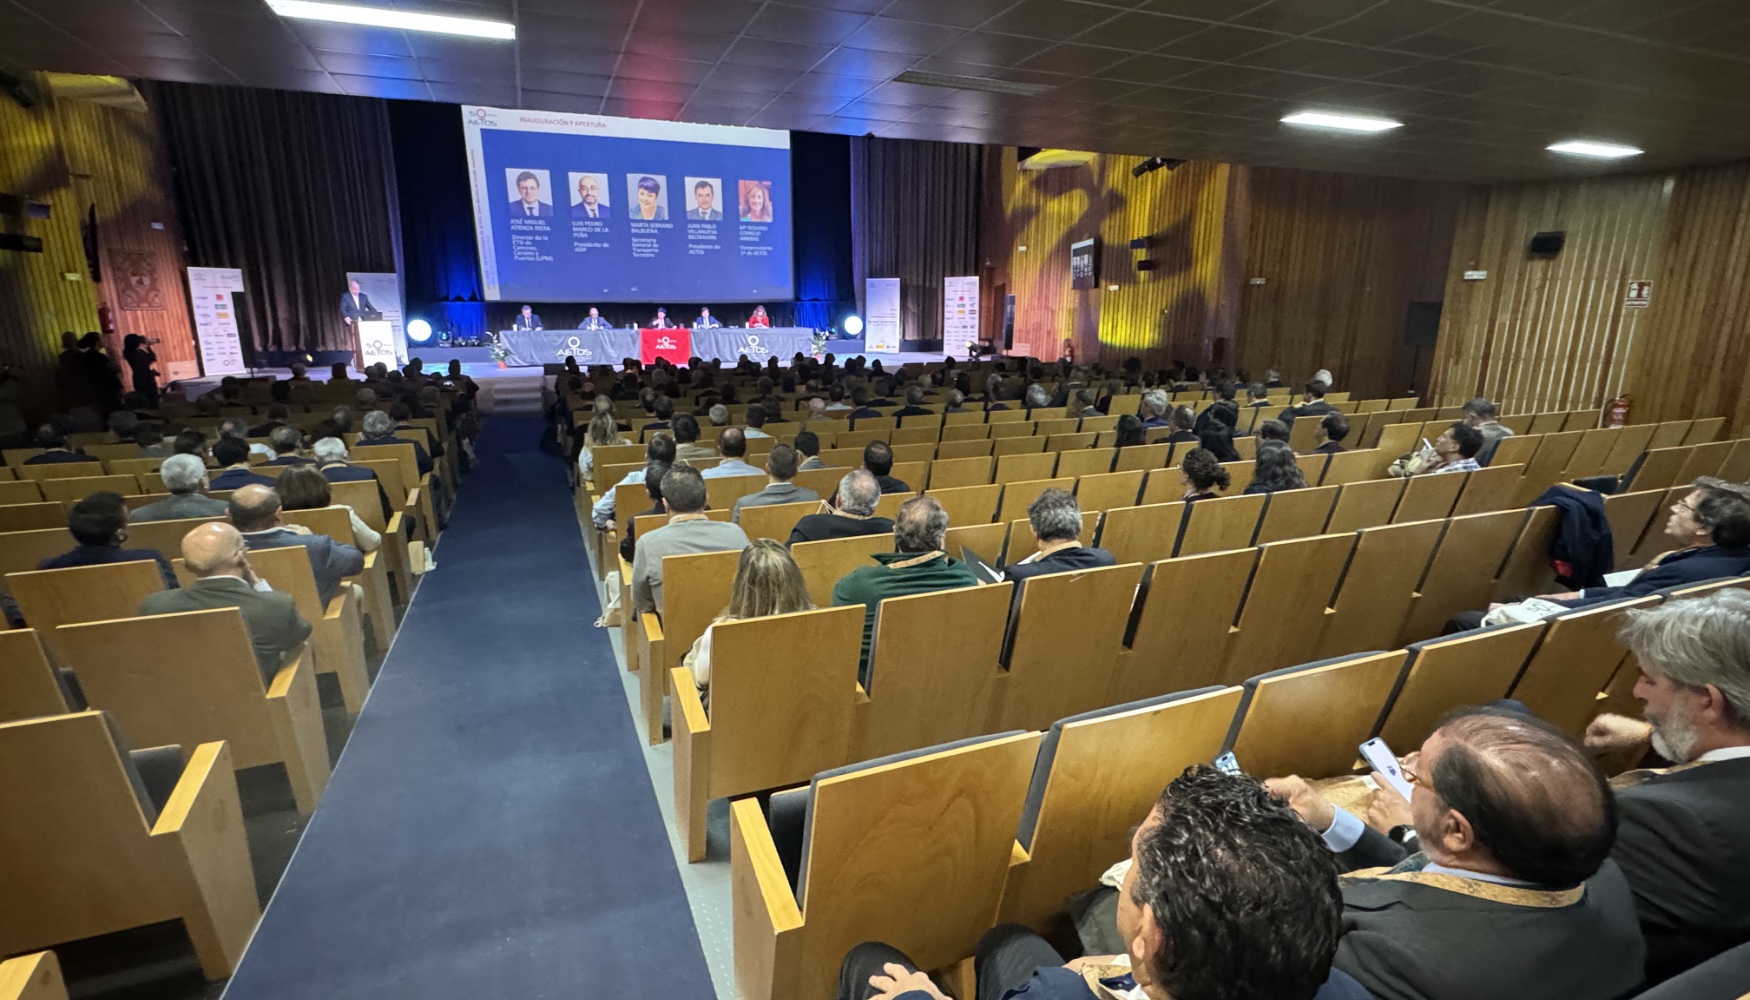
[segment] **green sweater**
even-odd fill
[[[841,578],[833,587],[832,602],[835,607],[862,603],[866,608],[863,632],[860,675],[866,687],[868,679],[868,664],[878,604],[884,599],[977,585],[979,581],[968,567],[943,553],[912,553],[888,552],[873,554],[878,565],[861,567]]]

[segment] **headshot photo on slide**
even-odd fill
[[[553,209],[549,170],[512,167],[505,170],[510,199],[509,212],[512,217],[552,217]]]
[[[568,174],[570,195],[571,214],[574,219],[611,219],[611,204],[608,175],[604,173],[573,172]]]
[[[721,192],[722,183],[720,178],[686,177],[684,192],[689,199],[686,219],[694,221],[719,221],[723,219]]]
[[[628,217],[636,221],[665,221],[669,218],[667,206],[668,192],[666,175],[641,173],[627,174],[628,192]]]
[[[745,222],[773,222],[773,209],[770,190],[771,184],[769,180],[744,180],[739,180],[739,219]]]

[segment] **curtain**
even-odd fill
[[[242,268],[248,297],[248,317],[258,349],[273,351],[353,349],[338,310],[347,272],[398,271],[399,217],[389,115],[383,100],[274,90],[148,82],[148,102],[157,112],[169,154],[190,265]]]
[[[830,329],[857,306],[852,265],[852,227],[849,194],[851,187],[851,139],[846,136],[794,131],[791,136],[794,239],[796,295],[794,325],[818,329]]]
[[[975,144],[864,137],[851,139],[851,196],[854,288],[860,305],[867,277],[898,277],[901,281],[901,326],[903,340],[940,344],[943,277],[979,274],[977,248],[982,198],[983,147]]]
[[[387,106],[404,246],[407,305],[453,302],[478,302],[482,291],[461,112],[458,105],[413,101],[389,101]]]

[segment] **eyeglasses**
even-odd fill
[[[1399,767],[1400,771],[1405,780],[1413,786],[1419,785],[1433,793],[1434,789],[1430,782],[1425,781],[1416,768],[1406,761],[1399,761]]]
[[[1672,509],[1674,513],[1686,513],[1692,517],[1698,517],[1698,510],[1686,500],[1678,502]]]

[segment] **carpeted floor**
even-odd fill
[[[231,1000],[405,998],[714,996],[606,634],[590,625],[599,612],[560,463],[535,451],[541,425],[535,419],[488,420],[478,443],[481,464],[468,479],[437,554],[439,568],[424,579],[325,795],[225,996]]]

